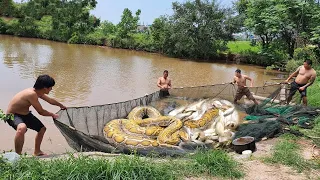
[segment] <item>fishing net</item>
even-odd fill
[[[115,147],[110,145],[104,136],[103,130],[105,125],[112,120],[117,119],[126,118],[130,111],[137,106],[152,106],[161,112],[161,114],[166,115],[172,110],[180,106],[205,98],[219,98],[228,100],[233,102],[238,87],[231,84],[217,84],[208,86],[188,87],[174,88],[170,90],[170,96],[167,98],[160,98],[159,91],[128,101],[88,107],[71,107],[65,110],[60,110],[58,119],[54,120],[55,124],[59,129],[71,147],[78,151],[97,151],[119,153],[121,152]],[[294,106],[280,106],[281,98],[279,94],[281,88],[281,84],[272,84],[259,87],[249,88],[255,98],[263,102],[257,106],[252,106],[250,101],[244,97],[238,102],[243,105],[236,106],[239,111],[248,114],[244,119],[252,122],[249,124],[239,126],[236,136],[242,136],[249,135],[253,136],[258,140],[265,136],[272,136],[280,131],[279,126],[279,122],[289,124],[297,123],[303,126],[311,122],[313,117],[317,115],[318,111],[310,107]],[[172,151],[168,151],[163,153],[167,155],[171,155],[181,152]],[[143,154],[148,152],[138,152]]]
[[[291,126],[296,125],[301,128],[305,128],[310,129],[315,126],[314,120],[319,114],[319,110],[318,108],[294,104],[286,105],[286,102],[280,103],[276,100],[281,94],[281,89],[286,97],[290,89],[288,85],[282,84],[282,88],[278,89],[272,93],[264,100],[258,105],[252,106],[245,109],[245,110],[248,115],[243,119],[249,121],[249,124],[245,125],[242,125],[236,133],[236,137],[245,136],[247,135],[252,136],[258,141],[265,137],[269,138],[282,133],[288,132],[297,135],[304,135],[299,131],[287,127]]]

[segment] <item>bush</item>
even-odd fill
[[[298,61],[294,59],[289,60],[286,64],[286,70],[287,72],[291,72],[291,73],[295,71],[296,71],[296,69],[304,62],[302,61]]]
[[[7,26],[5,22],[1,17],[0,20],[0,34],[5,34],[7,30]]]
[[[316,53],[315,52],[315,48],[310,46],[306,46],[308,47],[300,48],[295,49],[293,60],[294,59],[298,61],[303,62],[307,59],[309,59],[313,62],[313,66],[318,66],[318,62]]]

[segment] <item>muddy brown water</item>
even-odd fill
[[[67,106],[87,106],[118,102],[140,97],[147,93],[151,93],[157,90],[156,82],[158,77],[162,75],[163,70],[167,69],[172,82],[172,87],[181,87],[207,85],[232,81],[235,69],[239,68],[246,74],[253,78],[255,86],[260,86],[275,77],[274,75],[266,75],[262,67],[257,66],[230,64],[202,62],[172,58],[167,57],[157,54],[94,46],[84,45],[74,45],[38,39],[22,38],[4,35],[0,35],[0,70],[1,74],[0,79],[1,84],[0,103],[0,109],[6,111],[10,99],[18,92],[28,87],[32,87],[38,75],[43,74],[48,74],[54,77],[56,84],[49,95]],[[32,108],[33,113],[47,126],[47,131],[42,144],[42,150],[47,153],[63,153],[71,150],[64,138],[54,124],[51,118],[41,116]],[[15,131],[9,126],[3,122],[0,122],[0,151],[8,151],[15,148],[13,142]],[[23,152],[32,153],[34,146],[34,138],[36,133],[30,129],[26,134]],[[51,105],[41,100],[40,102],[46,110],[57,112],[59,108]]]

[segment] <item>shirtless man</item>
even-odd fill
[[[24,138],[27,128],[34,130],[38,132],[35,138],[35,143],[34,156],[46,155],[41,151],[40,147],[46,128],[39,119],[34,116],[29,109],[30,106],[33,106],[40,115],[45,116],[50,116],[55,119],[58,118],[58,115],[43,109],[41,105],[38,100],[39,97],[44,100],[53,105],[59,106],[62,109],[66,109],[66,107],[60,103],[53,99],[47,96],[52,89],[55,84],[55,82],[53,78],[47,75],[40,75],[37,79],[35,83],[33,88],[29,88],[22,91],[16,94],[10,102],[6,114],[14,114],[14,120],[7,120],[7,123],[11,126],[16,130],[16,134],[14,140],[15,146],[15,150],[17,154],[21,154],[24,143]]]
[[[298,68],[295,72],[291,74],[285,82],[287,84],[292,77],[297,76],[293,82],[291,84],[290,92],[287,100],[287,104],[289,104],[292,99],[293,95],[295,94],[298,89],[302,98],[303,102],[304,105],[307,106],[307,87],[311,86],[314,82],[316,77],[316,71],[311,67],[312,65],[312,61],[310,60],[305,60],[303,64],[303,66],[298,67]]]
[[[171,89],[171,79],[168,78],[168,72],[166,69],[163,73],[163,77],[159,77],[158,80],[157,85],[160,89],[160,93],[159,96],[162,97],[166,97],[170,95],[168,90]]]
[[[240,69],[237,69],[235,72],[234,81],[233,79],[233,84],[236,83],[238,87],[234,100],[234,104],[235,102],[237,105],[237,101],[241,99],[242,97],[242,96],[246,95],[248,99],[253,100],[255,104],[259,104],[258,103],[251,93],[249,89],[246,85],[246,80],[252,81],[251,82],[251,88],[253,85],[253,79],[252,79],[246,75],[242,75]]]

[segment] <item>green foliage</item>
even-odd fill
[[[0,20],[0,34],[5,34],[7,30],[7,26],[5,22],[1,17]]]
[[[316,107],[320,107],[320,90],[319,92],[320,86],[320,79],[319,77],[315,80],[314,84],[309,87],[308,88],[307,93],[308,101],[308,105]],[[319,74],[319,71],[316,73]]]
[[[229,41],[227,45],[228,48],[231,53],[235,53],[236,54],[241,53],[247,51],[248,51],[255,53],[259,53],[257,52],[261,51],[261,47],[257,45],[258,46],[252,46],[250,45],[250,41]]]
[[[318,62],[316,52],[315,54],[315,49],[314,47],[306,46],[308,47],[300,48],[295,49],[295,52],[293,58],[298,61],[302,61],[302,62],[308,59],[312,61],[313,65],[314,66],[318,66]]]
[[[292,73],[297,70],[298,67],[302,65],[303,61],[299,61],[292,59],[290,60],[286,63],[286,71]]]
[[[169,25],[168,20],[166,17],[162,16],[160,17],[155,19],[151,27],[151,33],[153,41],[154,46],[161,52],[163,52],[165,44],[165,41],[168,35],[167,33],[169,28],[170,28]]]
[[[18,19],[14,19],[7,22],[7,27],[6,34],[15,35],[20,35],[19,33],[20,29],[19,28],[20,24]]]
[[[293,58],[294,50],[298,38],[302,37],[302,38],[306,37],[310,34],[312,25],[311,24],[315,23],[311,19],[315,11],[314,12],[315,1],[305,1],[303,2],[299,0],[250,0],[245,3],[242,3],[246,9],[245,13],[247,17],[245,24],[251,30],[257,35],[260,36],[262,42],[263,48],[268,48],[273,41],[282,41],[284,48],[291,58],[292,56]]]
[[[1,0],[0,3],[0,16],[4,16],[11,17],[15,14],[16,9],[15,8],[14,1],[12,0]]]
[[[137,29],[138,22],[140,18],[139,17],[141,13],[141,11],[140,9],[136,11],[135,16],[133,16],[131,11],[127,8],[125,8],[121,17],[121,20],[117,26],[118,34],[120,38],[129,38],[130,35],[136,32],[136,27]]]
[[[99,45],[104,45],[106,39],[106,35],[104,35],[102,31],[97,31],[99,30],[95,31],[91,33],[88,34],[85,38],[85,40],[86,44]]]
[[[315,52],[315,48],[314,47],[310,47],[306,46],[308,47],[300,48],[295,49],[295,53],[294,54],[293,59],[289,60],[286,64],[286,70],[289,72],[294,72],[298,67],[302,65],[304,61],[308,59],[312,61],[314,67],[317,67],[319,63],[318,60],[317,56]]]
[[[49,39],[51,38],[51,34],[53,27],[52,28],[53,24],[52,16],[43,16],[40,21],[37,21],[36,24],[38,28],[39,34],[40,37],[45,39]]]
[[[5,114],[0,108],[0,120],[13,120],[14,116],[11,114],[9,115]]]
[[[177,2],[173,3],[173,15],[169,18],[164,45],[164,53],[172,56],[190,58],[199,58],[208,59],[217,56],[218,50],[223,51],[226,47],[226,41],[229,36],[225,31],[223,23],[226,18],[226,10],[219,7],[215,1],[204,1],[196,0],[194,1],[188,1],[184,3],[179,3]]]
[[[260,63],[258,60],[258,64],[266,66],[270,65],[274,65],[276,67],[281,70],[283,70],[285,69],[285,65],[288,58],[289,58],[287,54],[280,49],[276,47],[273,46],[274,44],[273,45],[268,47],[269,48],[263,48],[261,52],[257,53],[260,55]]]

